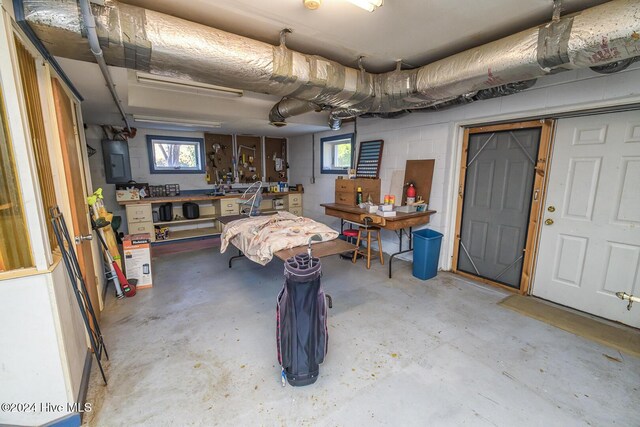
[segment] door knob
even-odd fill
[[[555,210],[556,210],[554,206],[550,206],[546,209],[550,212],[555,212]]]
[[[93,236],[92,234],[87,234],[89,235],[85,235],[75,236],[74,239],[76,244],[79,244],[83,242],[84,241],[88,240],[88,241],[92,240]]]
[[[550,219],[546,219],[545,222],[546,225],[551,225],[555,222],[553,220],[549,218]]]

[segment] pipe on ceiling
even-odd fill
[[[175,78],[186,79],[285,97],[274,109],[272,119],[279,124],[285,123],[286,118],[313,109],[331,110],[332,127],[339,126],[340,119],[375,113],[383,114],[434,107],[439,104],[453,102],[461,96],[469,98],[481,91],[520,81],[529,81],[545,75],[566,70],[600,66],[640,56],[640,0],[614,0],[569,16],[557,17],[548,24],[526,30],[412,70],[397,69],[388,73],[376,74],[348,67],[318,56],[304,54],[288,49],[281,34],[279,46],[275,46],[153,11],[109,0],[103,5],[92,5],[99,40],[107,64],[134,69]],[[22,3],[25,19],[50,51],[55,55],[73,59],[92,61],[84,34],[85,29],[75,0],[15,0]]]
[[[96,29],[95,20],[91,10],[89,0],[79,0],[79,4],[83,22],[86,29],[89,45],[91,52],[94,56],[103,76],[110,93],[121,115],[128,133],[131,134],[132,132],[130,124],[121,101],[118,97],[112,77],[104,58],[102,50],[100,46]]]

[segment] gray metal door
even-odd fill
[[[472,274],[516,288],[520,288],[520,283],[534,180],[535,167],[541,132],[540,128],[471,134],[469,138],[466,175],[457,270]]]

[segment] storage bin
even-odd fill
[[[429,229],[424,229],[413,232],[413,276],[423,280],[427,280],[436,276],[438,268],[438,262],[443,234]]]

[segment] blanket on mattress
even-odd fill
[[[308,244],[310,237],[317,234],[322,237],[322,241],[328,241],[337,238],[339,233],[325,225],[308,218],[296,216],[288,212],[279,212],[275,215],[265,216],[249,217],[230,222],[224,226],[221,237],[221,247],[220,252],[224,254],[230,242],[243,252],[246,257],[259,264],[265,265],[272,260],[274,252]]]

